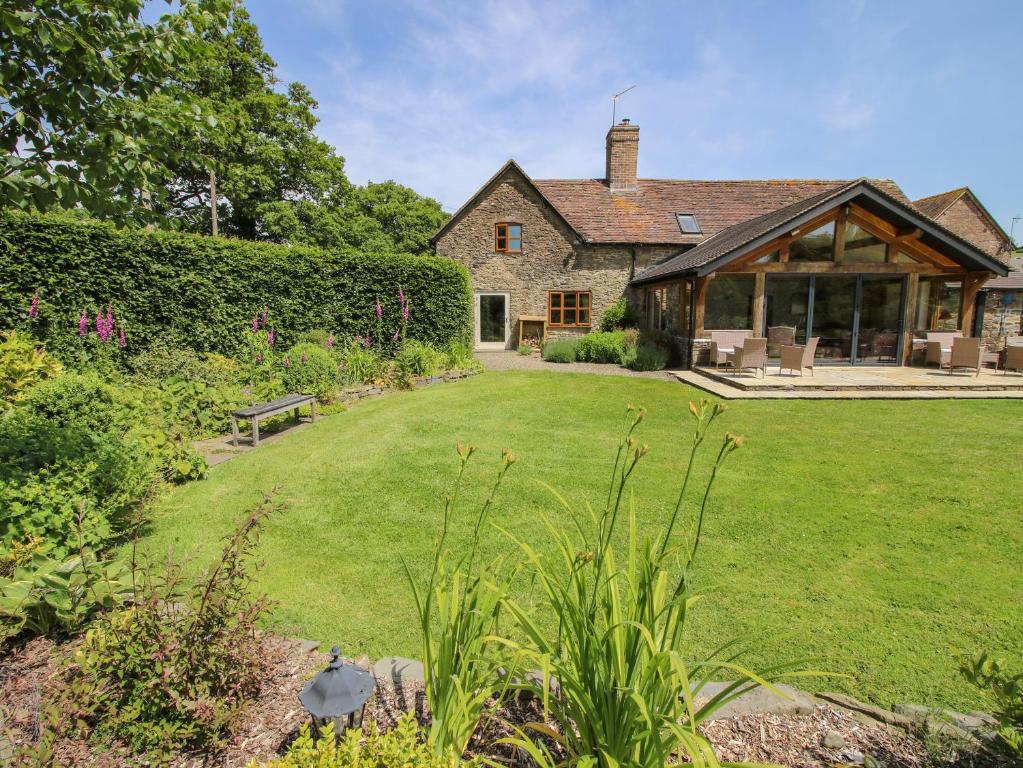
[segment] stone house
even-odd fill
[[[982,286],[992,277],[1006,277],[1010,240],[967,188],[912,203],[892,180],[674,180],[638,178],[639,127],[624,120],[610,128],[605,139],[605,177],[598,179],[533,179],[510,159],[448,220],[432,239],[437,254],[458,260],[469,269],[474,288],[476,345],[480,348],[513,349],[522,338],[576,336],[590,331],[610,305],[625,296],[648,334],[671,347],[686,365],[709,330],[746,329],[758,335],[783,327],[799,341],[811,334],[823,338],[819,353],[833,363],[909,363],[914,335],[924,329],[958,328],[970,335],[983,316]]]

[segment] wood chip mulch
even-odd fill
[[[755,714],[709,722],[702,728],[723,761],[768,763],[796,768],[875,763],[886,768],[925,768],[946,763],[929,759],[926,745],[916,736],[883,724],[863,721],[849,712],[822,705],[809,715]],[[240,768],[252,760],[265,761],[282,752],[308,720],[296,697],[307,681],[327,663],[328,655],[306,650],[300,642],[266,634],[264,640],[270,661],[270,673],[260,697],[249,706],[241,726],[226,749],[216,755],[183,756],[177,764],[193,768]],[[38,746],[45,720],[43,713],[48,694],[60,685],[58,655],[51,640],[36,639],[12,649],[0,661],[0,748]],[[367,707],[366,718],[387,729],[403,713],[412,709],[423,724],[429,721],[422,685],[411,681],[395,686],[393,680],[378,678],[377,693]],[[508,759],[507,748],[494,750],[495,740],[512,734],[508,722],[518,724],[544,720],[539,702],[522,696],[497,711],[470,743],[470,752]],[[102,750],[80,740],[61,738],[52,743],[54,765],[124,768],[141,764],[123,749]],[[838,734],[845,744],[836,750],[823,746],[827,734]],[[10,756],[0,751],[0,765]]]

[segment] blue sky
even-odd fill
[[[352,181],[395,179],[439,200],[453,211],[510,156],[535,178],[603,176],[604,134],[611,121],[611,94],[633,84],[638,86],[621,100],[618,113],[641,125],[640,176],[668,178],[894,178],[912,199],[969,184],[1008,232],[1012,216],[1023,214],[1023,73],[1019,51],[1023,40],[1023,2],[912,2],[861,0],[738,2],[530,2],[408,3],[344,0],[247,0],[248,7],[284,80],[304,81],[320,102],[318,134],[344,155]],[[1016,223],[1016,240],[1023,240],[1023,221]]]

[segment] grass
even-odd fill
[[[747,435],[746,445],[722,471],[712,498],[696,573],[698,591],[711,592],[694,612],[691,640],[696,651],[706,651],[726,638],[744,634],[754,642],[753,663],[764,664],[807,655],[829,657],[828,668],[854,677],[820,684],[882,704],[913,702],[970,709],[983,703],[958,674],[955,653],[988,650],[1023,668],[1023,507],[1020,496],[1018,449],[1023,402],[1015,401],[748,401],[733,402],[717,426]],[[207,565],[234,524],[263,491],[277,484],[288,510],[268,523],[260,548],[262,585],[276,602],[275,629],[341,646],[348,655],[416,655],[419,629],[400,558],[428,576],[431,544],[441,520],[441,498],[457,472],[456,441],[474,442],[480,449],[470,466],[452,536],[468,540],[473,504],[482,500],[499,466],[502,447],[520,457],[507,476],[490,519],[543,550],[553,551],[534,512],[558,508],[538,481],[548,482],[573,499],[600,502],[627,402],[649,410],[639,435],[652,449],[635,474],[641,524],[662,520],[673,505],[685,450],[689,444],[687,403],[701,394],[680,384],[643,379],[548,372],[506,372],[372,400],[212,469],[207,480],[183,486],[156,504],[148,546],[194,556],[195,567]],[[490,555],[511,547],[496,530],[484,538]],[[516,597],[529,601],[528,585],[521,584]]]

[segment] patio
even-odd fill
[[[814,375],[780,374],[777,365],[772,363],[767,370],[767,375],[761,378],[751,373],[736,376],[727,370],[700,366],[688,371],[671,371],[677,378],[726,399],[770,398],[821,399],[975,399],[982,398],[1023,399],[1023,374],[985,369],[978,375],[958,372],[952,375],[936,368],[893,366],[817,366]]]

